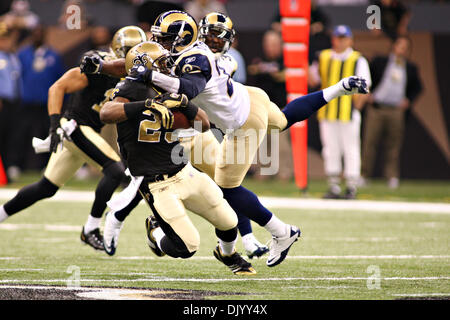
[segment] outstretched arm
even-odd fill
[[[80,68],[82,73],[91,74],[96,74],[100,73],[119,78],[125,77],[127,75],[125,67],[125,60],[124,58],[108,61],[101,60],[99,57],[91,56],[85,56],[80,64]]]

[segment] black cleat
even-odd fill
[[[103,237],[100,232],[99,228],[97,228],[85,235],[84,228],[83,226],[82,231],[80,237],[81,241],[97,250],[105,251],[104,250]]]
[[[356,188],[347,188],[347,190],[346,190],[344,198],[347,199],[351,200],[356,199],[356,197],[357,193]]]
[[[246,253],[249,259],[253,259],[253,257],[259,258],[265,254],[269,252],[269,248],[267,246],[263,245],[264,246],[258,246],[257,244],[257,249],[251,252],[250,251],[246,251]]]
[[[342,199],[341,195],[340,194],[335,192],[330,189],[331,190],[328,190],[326,194],[323,197],[323,199]]]
[[[220,261],[230,268],[233,273],[237,275],[253,275],[257,273],[250,263],[243,259],[236,251],[230,255],[223,255],[220,249],[219,244],[213,252],[214,256]]]
[[[147,237],[147,243],[150,249],[152,250],[154,254],[160,257],[164,256],[166,254],[161,250],[160,250],[155,239],[152,234],[154,229],[158,228],[159,227],[159,223],[158,222],[153,216],[148,216],[150,217],[147,217],[145,222]]]

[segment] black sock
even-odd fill
[[[98,184],[95,193],[95,199],[91,211],[90,215],[95,218],[101,218],[106,207],[106,202],[109,201],[112,195],[117,188],[125,177],[125,173],[124,172],[125,168],[121,162],[114,162],[103,169],[103,177]]]
[[[133,200],[124,208],[123,209],[116,212],[115,211],[115,216],[117,220],[123,222],[125,219],[129,214],[139,203],[142,199],[142,197],[140,193],[138,192]]]
[[[10,216],[32,205],[36,202],[45,198],[51,197],[56,193],[59,188],[43,176],[42,179],[19,190],[15,197],[10,200],[4,204],[4,209],[9,216]]]

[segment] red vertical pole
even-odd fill
[[[8,182],[6,174],[3,166],[1,156],[0,158],[0,186],[2,185],[6,185]]]
[[[288,94],[288,102],[298,96],[307,94],[307,77],[308,59],[311,0],[279,0],[282,30],[282,35],[284,43],[284,62],[286,70],[286,90]],[[290,129],[295,178],[296,184],[301,190],[306,190],[308,181],[307,176],[307,120],[294,124]]]

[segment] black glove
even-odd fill
[[[170,109],[171,108],[180,108],[187,107],[189,101],[186,95],[182,94],[172,93],[164,93],[154,98],[155,101],[160,103],[164,105],[166,107]]]
[[[93,55],[95,56],[84,56],[80,64],[81,73],[90,74],[99,74],[102,68],[102,59],[98,56]]]
[[[54,114],[50,115],[50,128],[49,133],[51,141],[50,142],[50,152],[56,152],[59,144],[61,143],[61,138],[59,134],[57,133],[57,129],[60,128],[60,121],[61,115],[59,114]]]
[[[130,69],[128,78],[127,79],[135,81],[144,83],[146,84],[150,82],[152,78],[152,70],[145,67],[146,66],[140,65],[135,65]]]

